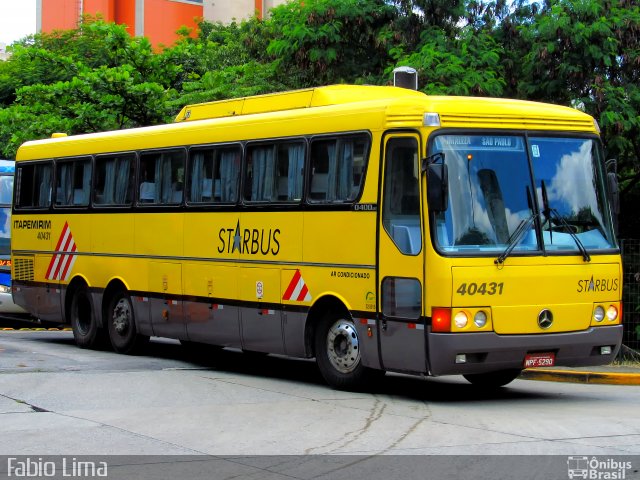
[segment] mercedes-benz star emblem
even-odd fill
[[[538,315],[538,324],[541,329],[547,329],[552,326],[553,320],[553,315],[551,311],[547,309],[543,309]]]

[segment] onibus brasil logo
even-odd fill
[[[579,478],[586,479],[613,480],[626,479],[626,471],[632,469],[632,462],[617,460],[612,458],[602,459],[595,457],[590,458],[587,456],[569,456],[567,460],[568,474],[569,479]]]

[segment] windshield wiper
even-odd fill
[[[546,220],[549,224],[549,228],[551,243],[552,241],[552,232],[553,226],[552,219],[561,224],[574,241],[583,257],[584,262],[590,262],[591,258],[587,250],[573,230],[573,228],[566,220],[556,209],[550,208],[547,193],[545,182],[542,179],[541,184],[543,207],[543,214]]]
[[[532,212],[529,217],[521,221],[507,241],[507,247],[499,257],[493,262],[497,265],[502,265],[506,259],[517,245],[534,220],[537,216],[536,212],[534,209],[530,188],[527,186],[525,189],[525,194],[527,199],[527,203],[530,210]]]
[[[507,247],[503,252],[494,262],[497,266],[503,264],[506,259],[517,245],[523,236],[525,232],[529,229],[533,221],[536,217],[536,213],[534,211],[528,218],[521,221],[516,229],[510,237],[509,236]]]

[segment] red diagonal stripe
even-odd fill
[[[306,283],[305,283],[302,288],[297,298],[298,301],[303,301],[305,298],[308,292],[308,289]]]
[[[52,258],[48,267],[48,269],[45,276],[46,279],[51,279],[50,274],[51,276],[51,271],[56,262],[56,260],[59,256],[59,254],[54,254],[52,257]]]
[[[69,258],[62,254],[62,261],[59,262],[53,274],[54,279],[60,279],[60,271],[66,264],[65,260]],[[74,241],[70,231],[67,240],[62,249],[63,252],[67,252],[70,251],[70,244]]]
[[[72,234],[66,223],[67,228],[63,229],[63,238],[66,234],[66,240],[60,248],[60,245],[63,240],[59,241],[59,245],[57,250],[61,249],[62,252],[67,252],[71,250],[71,246],[74,242]],[[59,260],[57,264],[53,273],[53,279],[60,279],[60,271],[66,264],[67,257],[63,255],[60,255]]]
[[[301,273],[297,269],[288,287],[283,296],[283,299],[287,301],[291,299],[291,296],[298,282],[301,277]]]
[[[57,244],[55,250],[55,251],[59,251],[63,240],[65,236],[66,232],[68,228],[68,222],[65,222],[65,224],[63,228]]]
[[[64,280],[70,267],[73,262],[75,255],[67,255],[66,261],[62,273],[61,271],[60,280]],[[74,244],[71,251],[74,252],[76,251],[76,247],[75,242]]]
[[[45,277],[47,279],[51,279],[52,270],[56,264],[57,260],[59,264],[60,254],[54,254],[48,267]],[[55,250],[56,252],[60,250],[61,245],[65,237],[66,233],[69,228],[68,226],[68,222],[66,222],[63,228],[57,243]]]

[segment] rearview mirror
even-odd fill
[[[437,164],[429,163],[426,168],[427,180],[427,199],[429,211],[434,212],[442,212],[447,210],[448,206],[448,172],[447,165],[443,164]]]
[[[607,185],[613,220],[614,233],[618,236],[618,218],[620,210],[620,199],[617,172],[617,162],[614,158],[606,161],[607,175]]]

